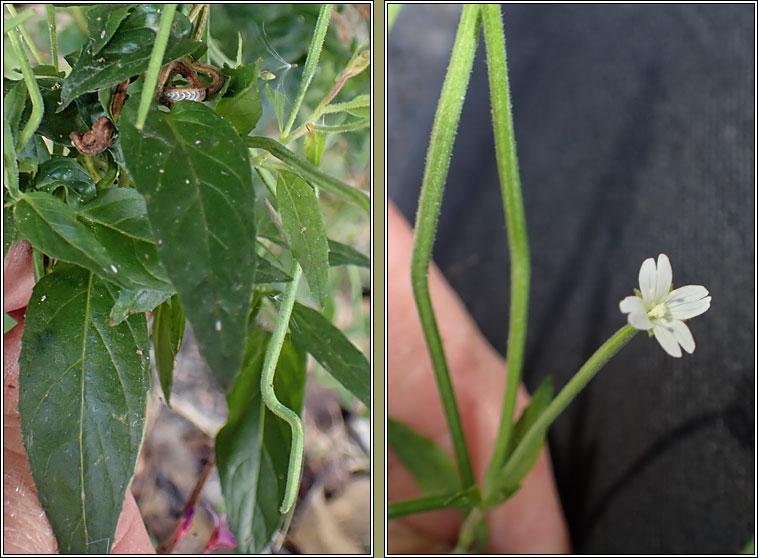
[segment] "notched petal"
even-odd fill
[[[681,321],[676,320],[669,323],[668,327],[672,332],[675,338],[684,350],[691,354],[694,352],[695,346],[695,342],[691,332],[686,324]]]
[[[678,342],[673,333],[663,325],[659,324],[655,324],[653,327],[653,333],[661,346],[670,356],[678,358],[682,356],[681,350]]]

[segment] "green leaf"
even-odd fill
[[[87,13],[88,29],[89,36],[93,41],[92,48],[93,54],[97,54],[111,39],[118,29],[122,21],[127,17],[129,12],[136,4],[102,4],[93,6]]]
[[[330,239],[328,240],[329,250],[329,262],[330,266],[334,266],[353,265],[366,268],[370,268],[370,259],[362,253],[348,245]]]
[[[415,479],[422,493],[426,495],[449,492],[460,488],[460,481],[455,464],[451,456],[431,439],[418,433],[403,423],[387,417],[387,442],[397,457]]]
[[[18,136],[19,130],[21,126],[21,119],[27,104],[28,96],[26,85],[24,81],[18,81],[4,96],[4,102],[3,106],[4,112],[4,119],[7,123],[10,129],[14,143]],[[29,112],[32,112],[30,107]]]
[[[292,282],[292,277],[284,271],[263,257],[258,257],[256,264],[256,275],[255,273],[256,284],[277,283]]]
[[[121,140],[126,167],[146,202],[148,215],[157,244],[157,251],[173,285],[180,296],[204,357],[214,375],[222,385],[229,385],[241,366],[255,270],[255,196],[247,149],[232,126],[206,105],[189,101],[176,103],[170,112],[159,111],[155,104],[151,105],[145,127],[139,132],[135,126],[139,99],[133,97],[127,101],[120,116]]]
[[[27,309],[19,366],[19,409],[24,444],[39,497],[58,542],[58,552],[65,554],[109,553],[128,486],[132,479],[144,432],[146,399],[149,386],[149,344],[144,317],[136,316],[115,327],[109,327],[109,311],[115,300],[113,288],[86,269],[59,263],[52,273],[42,278],[35,286]]]
[[[126,289],[121,289],[118,298],[111,311],[110,316],[110,323],[112,326],[117,325],[125,320],[131,315],[137,313],[142,313],[155,310],[162,303],[171,297],[171,293],[164,291],[158,291],[150,289],[140,289],[136,290]]]
[[[229,86],[224,96],[218,100],[215,108],[216,112],[229,121],[233,126],[240,136],[244,136],[251,132],[255,127],[262,114],[262,106],[259,94],[257,79],[260,64],[256,63],[230,70]]]
[[[185,327],[185,314],[178,297],[174,295],[170,302],[164,302],[154,311],[153,332],[153,343],[155,351],[157,369],[162,389],[168,405],[170,406],[170,398],[173,379],[174,362],[182,343]]]
[[[755,554],[754,536],[751,539],[746,545],[741,552],[741,554]]]
[[[514,426],[505,456],[504,463],[508,463],[509,458],[534,423],[550,403],[553,397],[552,379],[548,376],[540,385],[533,395],[529,404],[524,410]],[[537,459],[546,439],[547,431],[534,442],[527,455],[509,476],[498,480],[502,481],[499,488],[503,497],[509,497],[517,490],[521,482],[534,465]]]
[[[3,211],[3,233],[4,255],[5,256],[12,244],[20,240],[18,232],[12,211],[4,208]]]
[[[5,188],[3,197],[5,205],[6,199],[6,194],[16,196],[19,192],[19,173],[17,163],[15,144],[8,121],[3,118],[3,175]],[[7,211],[4,205],[3,211]]]
[[[307,180],[327,191],[332,193],[360,206],[366,213],[370,213],[371,206],[369,196],[359,189],[349,185],[325,173],[314,166],[305,158],[292,152],[280,143],[270,138],[258,136],[248,136],[243,139],[248,147],[264,149],[282,161]]]
[[[333,267],[340,266],[353,265],[370,269],[370,262],[369,258],[351,246],[327,238],[329,250],[329,266]],[[268,261],[263,257],[259,257],[256,269],[256,282],[260,284],[279,282],[289,282],[292,278],[277,265]],[[284,250],[288,250],[287,245],[282,240],[278,231],[271,220],[267,218],[258,220],[258,235],[283,247]],[[263,227],[271,226],[265,230],[262,230]]]
[[[40,165],[36,176],[35,189],[52,192],[59,188],[63,188],[71,205],[76,207],[93,199],[96,194],[96,185],[88,171],[74,159],[63,157],[54,157]]]
[[[46,77],[64,78],[66,74],[62,71],[56,70],[55,66],[51,65],[38,65],[32,68],[34,76]]]
[[[79,265],[95,272],[103,278],[128,289],[149,289],[174,292],[173,287],[160,264],[152,238],[143,200],[135,190],[124,188],[112,188],[106,190],[92,202],[83,206],[77,210],[44,192],[32,192],[21,197],[14,207],[14,217],[21,235],[30,241],[34,247],[51,257]]]
[[[218,433],[215,445],[216,459],[230,527],[239,545],[236,550],[240,553],[261,553],[268,547],[282,520],[278,509],[284,493],[291,438],[289,426],[265,408],[260,394],[260,377],[266,348],[271,336],[269,332],[254,328],[247,339],[245,365],[227,395],[229,414],[227,423]],[[287,406],[300,414],[304,397],[305,375],[305,354],[294,347],[286,338],[277,366],[274,380],[277,397]]]
[[[369,361],[344,335],[339,329],[335,327],[319,312],[296,302],[294,306],[290,323],[290,333],[294,342],[308,352],[339,382],[369,408],[371,384]]]
[[[73,99],[87,92],[116,85],[125,79],[146,72],[159,24],[161,7],[155,5],[143,4],[137,6],[132,14],[127,17],[107,44],[96,54],[94,50],[95,41],[91,39],[86,43],[63,85],[62,92],[62,103],[56,111],[63,111]],[[177,12],[163,60],[164,65],[193,52],[200,44],[188,38],[191,25],[186,17]]]
[[[478,487],[474,484],[465,489],[452,493],[444,493],[388,503],[387,508],[387,519],[395,519],[403,516],[448,508],[471,508],[480,504],[480,497]]]
[[[56,112],[60,105],[62,85],[63,80],[58,78],[42,78],[37,80],[44,103],[44,115],[36,132],[56,142],[71,147],[70,134],[73,130],[82,133],[89,130],[92,123],[85,121],[84,112],[79,110],[76,105],[70,105],[60,112]],[[24,115],[28,119],[31,109]]]
[[[363,119],[370,118],[371,113],[370,111],[370,107],[360,107],[356,108],[348,109],[346,111],[355,116],[357,116]]]
[[[363,117],[358,120],[347,122],[342,124],[328,125],[311,124],[310,128],[315,131],[325,133],[341,133],[355,131],[370,127],[370,117]]]
[[[323,221],[323,214],[313,188],[294,173],[280,172],[277,182],[277,198],[279,211],[282,221],[282,227],[291,252],[301,266],[308,284],[312,292],[323,306],[329,293],[328,274],[329,264],[328,253],[329,249]]]
[[[304,148],[306,157],[314,166],[319,167],[324,151],[325,137],[322,132],[315,130],[311,130],[306,135]]]
[[[100,193],[96,199],[79,209],[79,220],[90,228],[98,242],[107,249],[110,260],[110,272],[116,267],[119,279],[127,288],[150,289],[171,293],[175,291],[164,268],[160,263],[144,200],[140,194],[131,188],[108,188]]]
[[[34,174],[38,173],[38,166],[42,163],[46,162],[50,160],[50,154],[42,137],[36,134],[34,134],[21,150],[18,154],[18,161],[19,171]]]
[[[99,243],[90,229],[78,221],[76,211],[58,199],[44,192],[32,192],[24,195],[16,202],[13,211],[14,217],[20,234],[36,248],[53,258],[76,264],[96,272],[102,277],[116,279],[116,275],[110,267],[110,259],[104,247]]]
[[[273,89],[266,83],[266,92],[275,114],[280,132],[283,131],[283,115],[284,111],[285,97],[283,93],[277,89]]]
[[[370,95],[366,94],[361,94],[349,101],[341,103],[334,103],[326,106],[322,112],[325,114],[341,112],[346,111],[352,114],[363,117],[370,116]]]
[[[4,314],[4,334],[6,333],[15,327],[17,323],[17,321],[9,315],[8,314]]]

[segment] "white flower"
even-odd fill
[[[646,259],[640,268],[639,277],[640,291],[635,290],[637,296],[629,296],[620,302],[620,310],[628,315],[628,322],[637,329],[652,332],[664,350],[673,357],[681,357],[681,348],[691,354],[695,348],[695,343],[691,333],[683,321],[704,313],[710,306],[711,298],[706,287],[698,285],[689,285],[672,290],[672,270],[668,257],[664,254],[659,254],[657,266],[653,258]]]

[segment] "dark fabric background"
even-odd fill
[[[676,360],[645,334],[638,335],[598,376],[553,427],[550,445],[561,498],[577,553],[731,553],[740,550],[751,536],[754,522],[755,434],[755,300],[754,5],[503,5],[518,152],[532,258],[532,284],[524,380],[531,391],[549,374],[559,389],[602,342],[626,322],[617,304],[635,288],[641,261],[664,252],[671,258],[675,285],[704,284],[713,295],[711,310],[689,323],[697,345],[695,353]],[[455,145],[435,248],[435,259],[493,345],[504,353],[509,300],[507,244],[495,164],[483,47],[481,42]],[[409,219],[413,220],[430,128],[460,12],[459,6],[406,5],[388,40],[388,192]]]

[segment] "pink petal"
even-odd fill
[[[209,507],[208,509],[212,516],[214,521],[214,528],[208,541],[202,553],[206,554],[218,547],[235,548],[238,544],[230,530],[227,519],[226,514],[222,514],[220,521],[217,515],[213,509]]]

